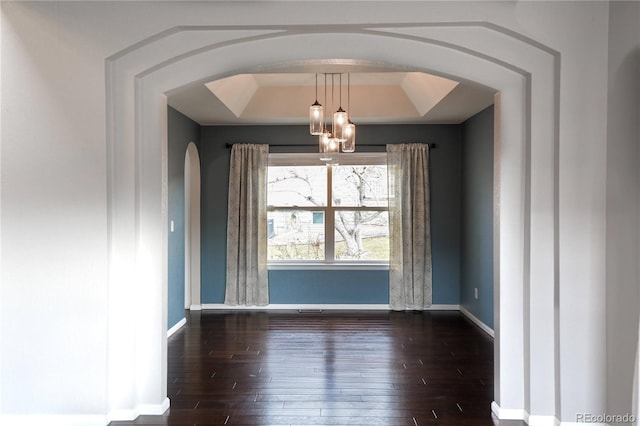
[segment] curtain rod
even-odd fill
[[[297,148],[302,147],[317,147],[313,144],[265,144],[271,147],[293,147]],[[370,147],[385,148],[387,145],[366,144],[357,144],[356,147],[365,147],[372,148]],[[436,149],[436,144],[432,143],[427,143],[431,149]],[[225,146],[227,148],[231,148],[235,143],[226,143]]]

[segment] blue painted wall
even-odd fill
[[[198,147],[200,138],[200,125],[172,108],[168,108],[168,217],[169,221],[168,248],[168,329],[184,318],[185,292],[184,288],[185,266],[184,250],[185,234],[184,225],[185,221],[184,212],[184,167],[186,150],[189,143],[194,142]],[[170,222],[174,220],[174,232],[170,232]]]
[[[353,270],[272,270],[269,272],[270,288],[270,298],[272,303],[291,304],[388,304],[388,271],[373,270],[369,271]]]
[[[461,233],[462,237],[461,272],[461,293],[460,304],[492,329],[494,324],[493,311],[493,194],[494,110],[493,106],[480,112],[463,123],[461,127],[462,141],[462,200]],[[478,300],[474,294],[474,288],[478,288]]]
[[[460,158],[461,152],[460,125],[358,125],[358,143],[379,146],[367,150],[383,151],[386,143],[427,142],[438,144],[431,156],[433,276],[433,303],[438,304],[460,304],[460,257],[461,181]],[[307,144],[310,148],[272,148],[271,152],[317,152],[317,138],[309,135],[307,126],[203,126],[201,136],[202,188],[202,303],[223,303],[225,286],[227,193],[230,150],[224,144],[231,143]],[[331,270],[313,271],[273,270],[269,272],[270,302],[276,304],[327,303],[364,304],[388,304],[388,271],[339,271]]]

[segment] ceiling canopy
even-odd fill
[[[460,82],[423,72],[376,71],[368,72],[324,71],[328,74],[317,73],[317,98],[327,111],[335,111],[340,106],[349,110],[351,120],[358,124],[448,123],[460,123],[492,104],[495,92],[487,88]],[[202,125],[302,124],[307,124],[309,107],[316,98],[316,73],[302,72],[263,73],[239,74],[201,84],[196,84],[171,92],[168,97],[168,104]]]

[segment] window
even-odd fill
[[[389,236],[386,153],[351,153],[340,157],[340,164],[326,164],[318,158],[318,154],[269,154],[267,201],[268,238],[268,258],[271,266],[279,263],[388,264],[389,254]]]

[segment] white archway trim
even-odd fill
[[[185,155],[185,171],[184,175],[185,187],[185,308],[192,310],[201,310],[201,234],[200,219],[201,183],[200,160],[197,147],[194,142],[189,142]]]
[[[139,43],[107,59],[107,78],[110,276],[109,287],[109,411],[135,407],[155,407],[150,411],[159,411],[166,403],[166,224],[167,208],[166,92],[182,86],[240,72],[255,71],[288,64],[347,63],[381,64],[398,68],[422,70],[482,84],[500,91],[499,143],[496,147],[496,195],[497,229],[496,254],[500,264],[496,272],[496,404],[505,412],[524,411],[541,415],[558,414],[556,394],[559,388],[556,301],[557,277],[557,149],[557,118],[558,54],[506,29],[481,24],[448,22],[405,25],[259,26],[176,28]],[[144,333],[145,339],[135,339],[123,316],[131,312],[136,305],[135,328]],[[547,214],[531,216],[532,208]]]

